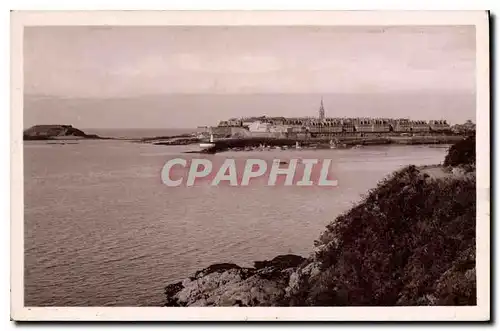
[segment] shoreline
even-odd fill
[[[332,139],[317,139],[313,140],[287,139],[234,139],[216,140],[213,147],[206,148],[199,145],[206,142],[206,140],[182,135],[180,136],[166,137],[156,138],[158,137],[138,138],[90,137],[76,137],[72,136],[64,137],[41,137],[34,139],[23,139],[23,142],[36,141],[43,141],[47,144],[57,145],[76,144],[86,141],[120,141],[128,143],[147,144],[158,146],[199,146],[199,150],[194,150],[184,151],[185,154],[216,154],[231,151],[231,152],[285,150],[332,150],[355,149],[374,146],[413,146],[418,145],[438,148],[440,146],[447,147],[455,143],[467,138],[463,136],[429,136],[373,138],[357,137],[344,137],[337,139],[332,145]]]
[[[285,149],[294,147],[319,149],[340,148],[349,148],[354,146],[398,144],[403,145],[442,144],[452,144],[464,139],[468,135],[448,134],[410,135],[406,134],[376,134],[366,133],[361,135],[355,134],[350,134],[325,137],[286,137],[280,138],[264,136],[238,137],[234,135],[228,138],[216,138],[212,141],[207,137],[203,137],[195,132],[166,136],[140,137],[102,137],[96,134],[88,134],[70,125],[36,125],[23,132],[23,141],[51,141],[96,140],[108,140],[125,141],[139,143],[147,143],[160,146],[169,145],[191,145],[211,142],[216,146],[199,150],[203,153],[212,153],[227,150],[240,150],[260,148],[280,148]]]
[[[451,145],[465,139],[467,137],[459,136],[416,136],[414,137],[375,137],[371,138],[359,137],[343,137],[335,139],[285,139],[265,138],[227,139],[215,140],[211,143],[215,146],[203,148],[197,153],[208,154],[213,154],[228,151],[240,151],[259,150],[282,149],[340,149],[357,148],[365,146],[400,145]],[[159,142],[158,145],[163,145]]]

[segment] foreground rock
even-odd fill
[[[286,293],[285,289],[288,285],[290,276],[297,267],[305,261],[303,257],[292,255],[281,255],[270,261],[257,261],[254,268],[243,268],[233,264],[216,264],[197,272],[194,276],[177,283],[168,285],[165,290],[167,298],[166,306],[276,306],[285,298]]]

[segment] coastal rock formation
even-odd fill
[[[52,139],[75,138],[82,138],[93,139],[100,138],[96,135],[92,134],[90,135],[70,125],[36,125],[24,130],[23,135],[23,140],[48,140]]]
[[[197,305],[284,306],[357,306],[476,305],[475,233],[476,219],[476,191],[475,158],[470,155],[472,141],[453,147],[450,152],[467,156],[447,167],[441,166],[426,168],[408,166],[384,179],[377,187],[369,191],[360,203],[334,220],[326,229],[315,243],[315,252],[308,258],[293,257],[293,263],[288,263],[291,258],[278,257],[270,261],[256,262],[254,268],[241,268],[232,264],[215,265],[203,270],[185,281],[167,286],[167,305],[192,306]]]
[[[216,264],[197,272],[194,276],[177,283],[168,285],[165,290],[167,298],[166,306],[276,306],[285,296],[285,290],[293,270],[306,260],[302,257],[294,255],[281,255],[270,261],[257,261],[254,268],[242,268],[237,265],[228,263]]]
[[[151,143],[155,145],[186,145],[199,143],[202,140],[198,136],[198,134],[192,133],[186,133],[184,134],[168,136],[163,136],[147,137],[137,140],[137,142],[146,143]]]
[[[159,140],[155,142],[152,143],[155,145],[187,145],[199,143],[201,141],[199,138],[195,137],[178,137],[174,138],[171,138],[163,140]]]

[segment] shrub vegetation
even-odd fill
[[[335,220],[314,244],[319,247],[315,259],[321,263],[321,274],[301,284],[300,289],[290,300],[290,305],[338,306],[451,305],[476,305],[475,241],[476,213],[476,185],[474,172],[461,177],[450,175],[436,180],[414,166],[408,166],[385,179],[374,189],[369,192],[362,202]],[[452,166],[475,163],[475,139],[468,138],[450,148],[444,164]]]

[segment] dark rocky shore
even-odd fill
[[[475,148],[475,137],[470,137],[452,146],[442,165],[431,167],[408,166],[384,179],[378,186],[370,191],[359,204],[335,219],[326,229],[315,243],[315,251],[307,258],[291,255],[278,256],[270,261],[255,262],[254,268],[243,268],[233,264],[216,264],[199,271],[189,278],[166,287],[166,306],[370,306],[421,305],[476,305],[475,235],[476,209]]]
[[[191,277],[181,282],[168,285],[164,290],[167,297],[166,306],[272,306],[281,301],[285,295],[285,289],[294,270],[302,264],[307,259],[294,255],[280,255],[269,261],[256,261],[253,268],[243,268],[235,264],[227,263],[215,264],[197,272]]]
[[[258,137],[236,138],[231,138],[216,140],[212,148],[201,151],[204,153],[214,153],[223,152],[229,150],[235,151],[259,148],[261,146],[265,146],[268,148],[294,148],[298,142],[301,148],[311,149],[350,148],[357,146],[364,146],[387,145],[393,144],[400,145],[437,145],[441,144],[447,145],[457,143],[465,138],[459,135],[429,135],[427,136],[385,136],[377,137],[341,136],[333,138],[280,138]]]

